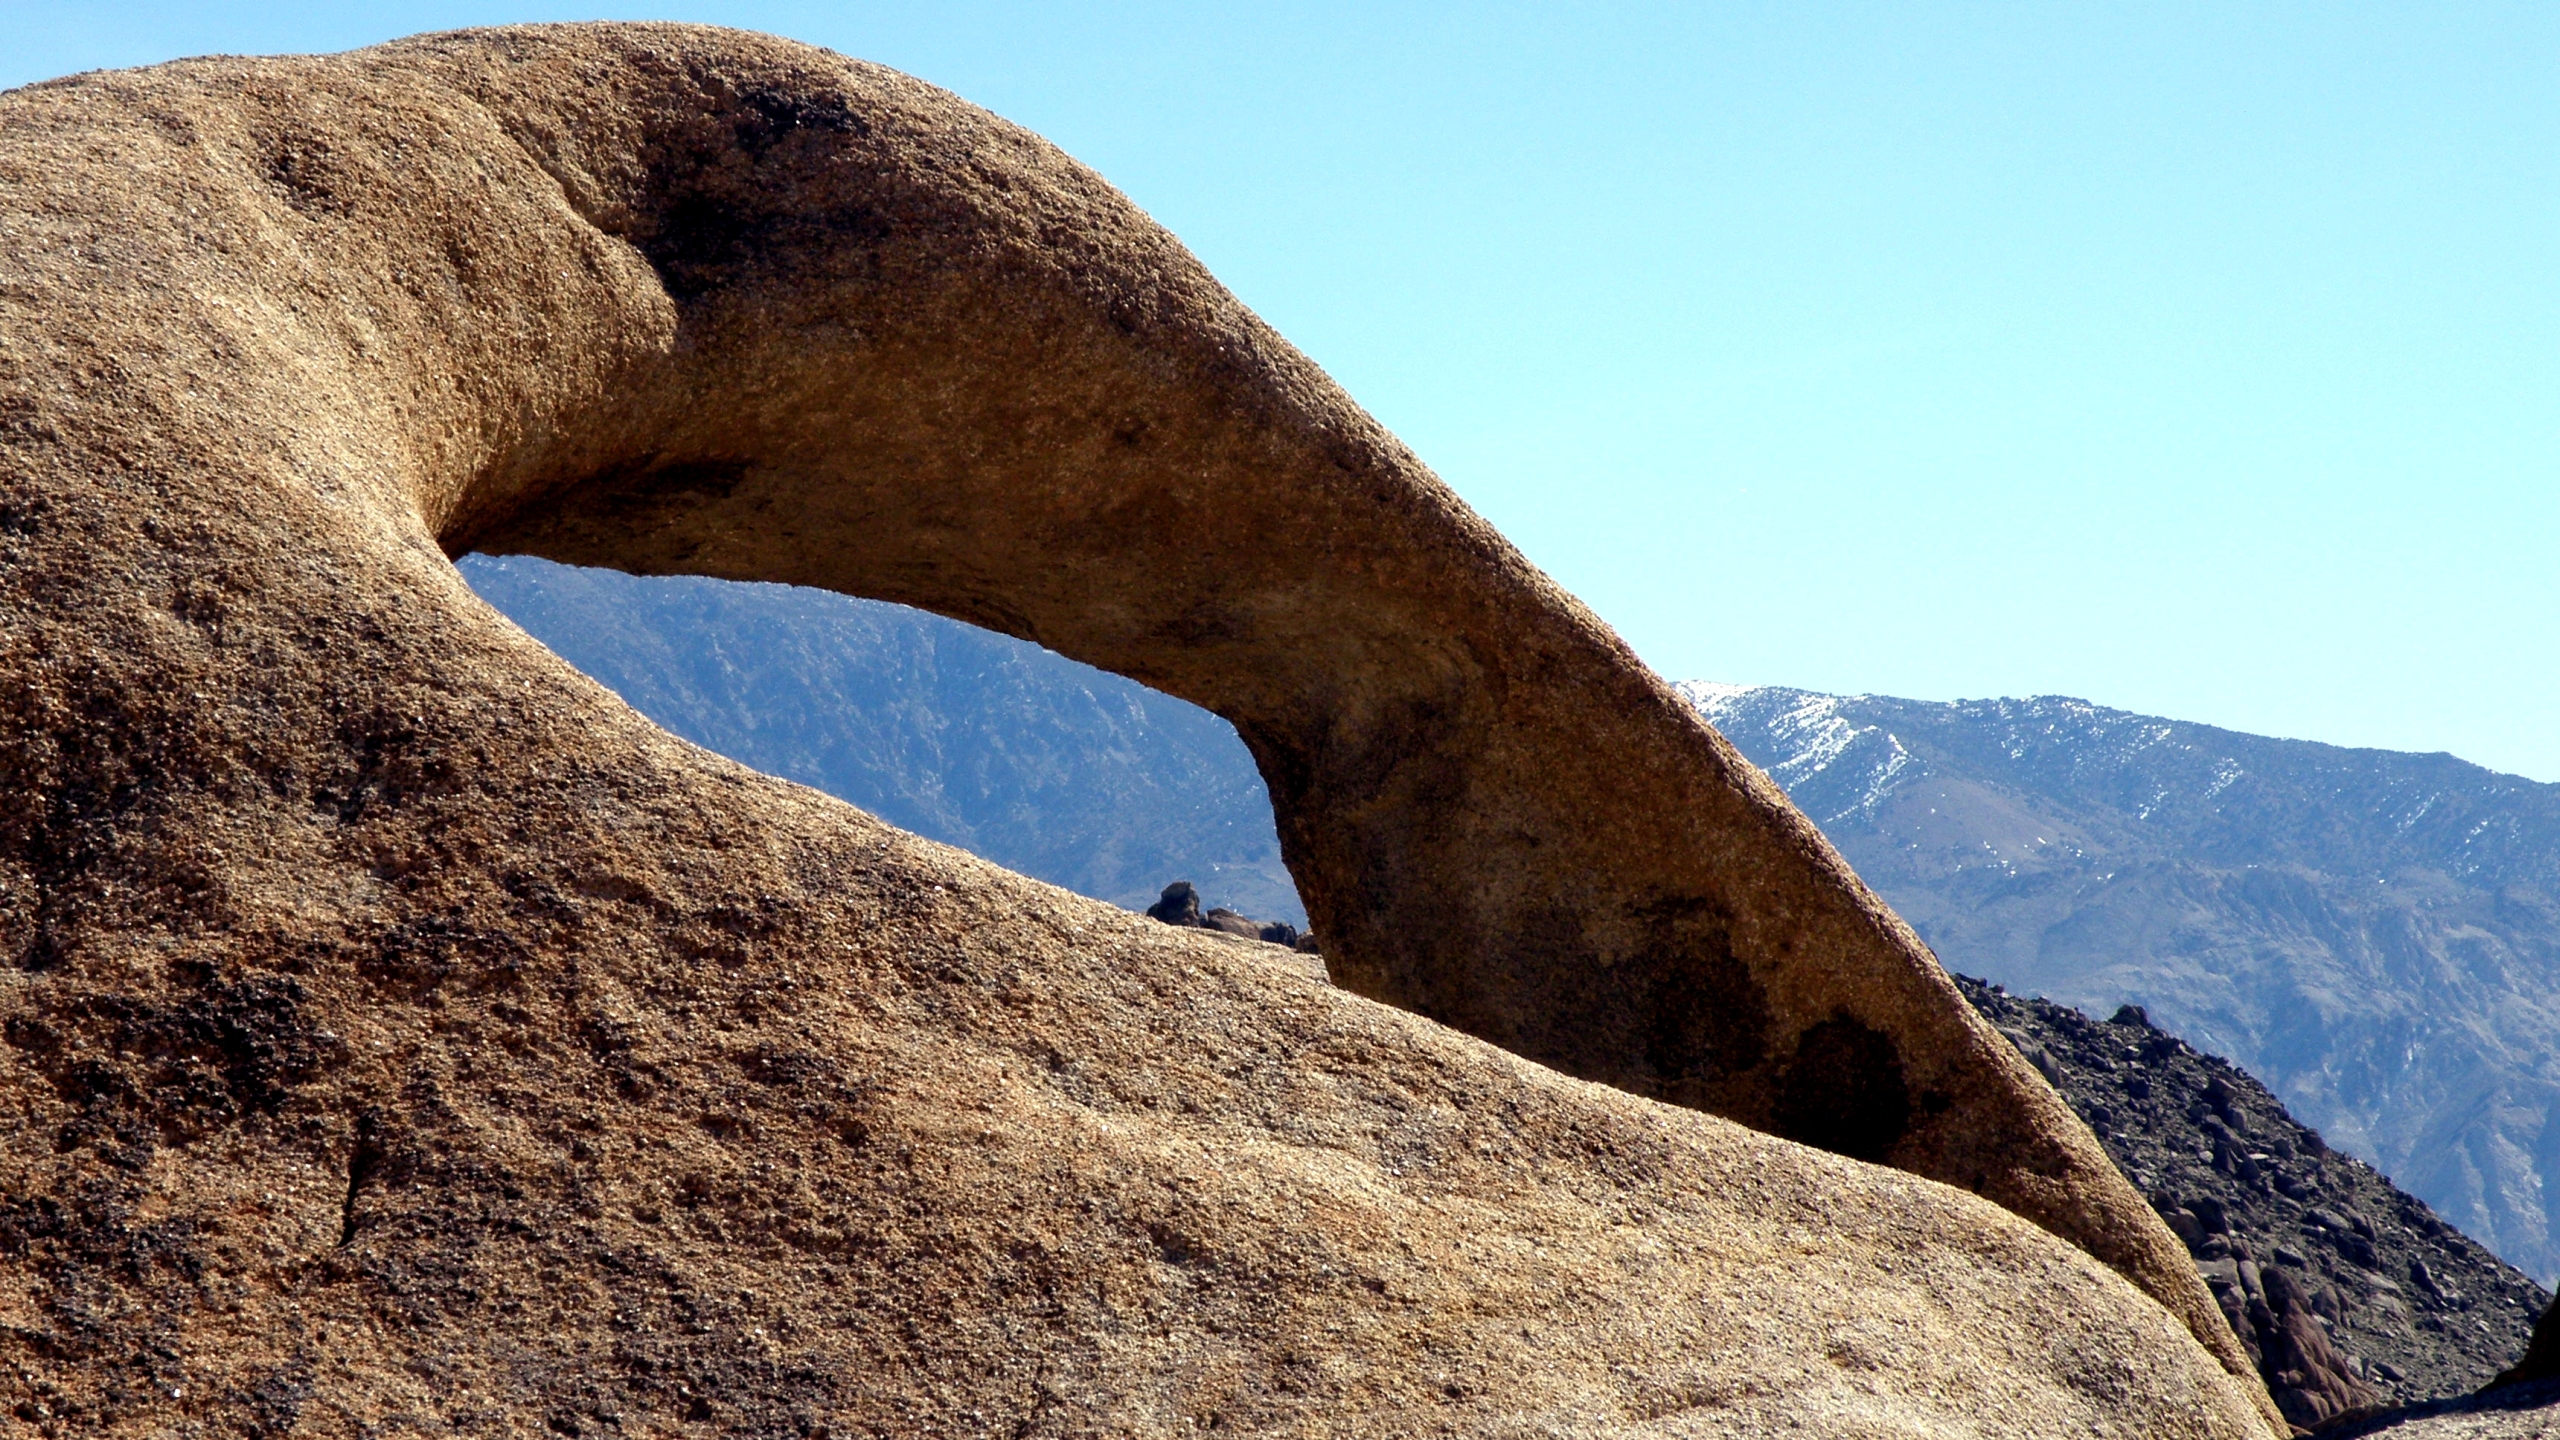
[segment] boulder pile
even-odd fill
[[[2367,1409],[2435,1400],[2487,1386],[2517,1363],[2553,1297],[2360,1160],[2332,1149],[2252,1076],[2156,1027],[2138,1007],[2126,1006],[2103,1023],[2068,1007],[1958,976],[1968,1000],[2050,1080],[2179,1235],[2287,1418],[2311,1426]]]
[[[1175,881],[1163,888],[1159,900],[1145,912],[1151,918],[1169,925],[1195,927],[1284,946],[1310,954],[1320,953],[1312,932],[1302,934],[1295,926],[1284,922],[1259,922],[1230,909],[1212,908],[1203,914],[1197,889],[1190,881]]]

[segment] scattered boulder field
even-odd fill
[[[1956,977],[1966,997],[2061,1093],[2184,1243],[2287,1418],[2311,1426],[2369,1408],[2437,1400],[2481,1389],[2517,1363],[2552,1296],[2362,1161],[2333,1149],[2248,1073],[2155,1027],[2138,1007],[2126,1006],[2104,1022],[2045,999],[2019,997],[1979,979]]]

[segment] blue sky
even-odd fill
[[[1667,675],[1942,698],[2049,692],[2264,733],[2455,754],[2548,781],[2560,772],[2560,6],[2146,5],[1389,6],[684,4],[0,4],[0,85],[193,53],[338,49],[423,29],[542,18],[681,18],[767,29],[902,67],[1045,133],[1129,192]]]

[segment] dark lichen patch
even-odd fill
[[[1676,950],[1647,955],[1635,971],[1654,977],[1642,1050],[1656,1096],[1677,1103],[1704,1107],[1718,1083],[1758,1068],[1766,1058],[1771,1014],[1764,989],[1732,951],[1722,928],[1702,928],[1685,937]]]

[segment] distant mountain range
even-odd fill
[[[2271,739],[2053,698],[1944,703],[1691,683],[1680,687],[1713,723],[1777,780],[1951,967],[2102,1014],[2131,1001],[2190,1042],[2245,1066],[2332,1143],[2367,1159],[2512,1263],[2547,1282],[2560,1270],[2560,1128],[2547,1123],[2560,1099],[2560,787],[2491,772],[2456,759]]]
[[[2547,1283],[2560,1269],[2560,1181],[2560,967],[2560,788],[2495,774],[2457,760],[2266,739],[2056,699],[1945,704],[1690,682],[1683,693],[1800,804],[1952,967],[2100,1014],[2137,1002],[2168,1030],[2246,1067],[2333,1143],[2370,1161],[2509,1261]],[[521,559],[468,558],[462,571],[491,604],[674,733],[748,764],[829,791],[902,826],[1094,897],[1142,909],[1169,879],[1194,880],[1205,904],[1302,925],[1259,777],[1229,726],[1204,711],[1030,646],[911,610],[817,592],[686,579],[648,580]]]

